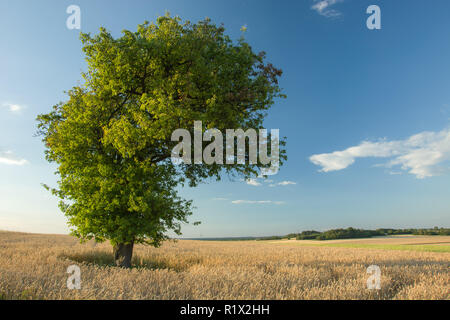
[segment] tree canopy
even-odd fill
[[[156,23],[144,22],[133,32],[126,30],[116,39],[103,27],[97,35],[82,33],[81,38],[88,68],[83,74],[83,83],[68,90],[68,100],[54,106],[50,113],[38,115],[38,131],[46,146],[46,160],[57,163],[58,187],[49,189],[61,199],[60,207],[67,217],[73,234],[82,239],[109,240],[114,244],[125,243],[145,243],[157,246],[167,237],[167,231],[172,230],[179,235],[181,226],[192,212],[192,201],[183,199],[178,195],[177,186],[189,185],[194,186],[208,178],[220,179],[223,173],[250,177],[258,174],[258,165],[246,163],[232,165],[171,163],[171,150],[177,144],[171,140],[172,132],[180,127],[192,131],[194,121],[202,121],[204,130],[215,128],[221,130],[237,128],[261,128],[267,111],[278,97],[284,97],[278,85],[278,78],[283,73],[265,60],[265,52],[255,53],[243,37],[234,43],[224,32],[224,27],[214,25],[209,19],[194,23],[167,15],[158,18]],[[284,148],[280,155],[282,160],[286,158]]]

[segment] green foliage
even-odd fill
[[[264,237],[258,237],[254,239],[258,241],[269,240],[280,240],[286,238],[282,236],[266,236]]]
[[[136,32],[126,31],[117,40],[101,27],[99,35],[80,34],[88,67],[83,76],[85,83],[68,90],[68,100],[54,106],[52,112],[38,116],[38,132],[46,146],[46,160],[57,163],[58,189],[45,186],[61,199],[60,207],[67,217],[73,234],[84,240],[93,238],[97,241],[111,240],[112,244],[119,243],[146,243],[157,246],[167,237],[166,232],[171,230],[180,235],[180,228],[192,211],[192,202],[178,197],[177,186],[194,186],[209,178],[220,179],[222,173],[249,177],[257,175],[257,165],[175,165],[170,161],[171,151],[176,143],[171,141],[171,134],[175,129],[182,128],[192,131],[194,120],[203,121],[204,128],[231,129],[261,128],[267,111],[277,97],[282,97],[277,79],[283,72],[265,61],[265,53],[255,54],[243,38],[234,44],[224,33],[224,28],[212,24],[208,19],[194,24],[167,15],[158,18],[156,24],[146,22],[138,27]],[[285,150],[280,151],[281,160],[286,159]]]
[[[313,231],[313,230],[311,231],[303,231],[302,233],[298,234],[297,234],[295,238],[298,240],[317,239],[315,238],[321,234],[321,233],[317,231]]]
[[[412,232],[412,234],[417,235],[450,235],[450,228],[439,228],[435,227],[434,229],[414,229]]]
[[[345,229],[336,229],[327,231],[322,233],[316,237],[316,239],[321,240],[343,239],[360,238],[365,238],[375,236],[380,234],[375,231],[358,229],[350,228],[352,227]]]
[[[382,229],[370,230],[356,229],[351,227],[346,229],[333,229],[326,231],[322,232],[316,231],[304,231],[298,234],[290,234],[286,237],[291,238],[295,237],[298,240],[306,240],[310,239],[319,240],[350,239],[355,238],[369,238],[375,236],[398,235],[412,234],[417,235],[450,235],[450,229],[443,228],[425,229]]]

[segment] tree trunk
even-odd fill
[[[114,246],[113,247],[114,258],[116,266],[121,267],[127,268],[131,268],[131,260],[133,251],[133,247],[134,243],[132,242],[127,244],[123,243],[119,243]]]

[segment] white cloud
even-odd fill
[[[261,177],[261,180],[255,179],[251,179],[245,180],[248,185],[257,186],[261,186],[263,181],[265,183],[270,187],[281,186],[293,185],[295,185],[298,183],[291,181],[283,181],[275,183],[274,180],[270,179],[262,179]]]
[[[284,186],[291,185],[295,185],[298,183],[291,181],[283,181],[275,184],[277,185]]]
[[[24,107],[24,106],[16,104],[8,103],[3,103],[3,105],[2,106],[8,109],[9,109],[9,111],[14,113],[18,113],[25,108]]]
[[[233,200],[232,203],[235,204],[271,204],[280,205],[285,203],[282,201],[261,200],[258,201],[252,200]]]
[[[246,183],[249,185],[256,186],[261,186],[261,183],[259,182],[255,179],[249,179],[247,181],[246,179]]]
[[[291,181],[280,181],[282,182],[274,183],[270,184],[269,187],[284,186],[291,185],[295,185],[298,183]]]
[[[390,161],[381,165],[391,168],[395,166],[399,166],[401,170],[406,171],[420,179],[437,175],[439,175],[450,168],[443,165],[450,159],[450,129],[446,129],[439,132],[423,132],[412,136],[404,140],[389,141],[383,140],[376,142],[365,141],[356,146],[351,147],[341,151],[336,151],[331,153],[317,154],[310,157],[310,161],[315,164],[323,168],[319,171],[326,172],[335,171],[344,169],[354,163],[356,158],[372,157],[385,158],[392,158]]]
[[[213,198],[212,200],[217,201],[225,201],[230,199],[226,198],[216,197],[217,198]]]
[[[337,10],[330,8],[337,3],[342,2],[344,1],[342,0],[314,0],[314,4],[310,8],[314,10],[321,15],[327,17],[336,17],[341,15],[341,12]]]
[[[0,164],[13,165],[21,166],[26,164],[29,162],[28,161],[24,159],[20,159],[15,156],[14,155],[11,151],[6,151],[4,152],[0,152]]]

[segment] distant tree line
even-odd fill
[[[283,236],[273,236],[251,237],[228,237],[206,238],[186,238],[184,239],[196,240],[223,241],[266,240],[280,240],[285,239],[310,240],[326,240],[343,239],[364,238],[368,238],[376,236],[403,235],[450,235],[450,228],[440,228],[436,227],[427,229],[402,229],[382,228],[374,230],[355,229],[355,228],[350,227],[345,229],[333,229],[321,232],[312,230],[304,231],[300,233],[293,233]]]
[[[355,229],[355,228],[350,227],[345,229],[334,229],[322,232],[318,231],[310,230],[299,233],[292,233],[285,236],[289,239],[306,240],[310,239],[319,240],[347,239],[356,238],[368,238],[376,236],[399,235],[405,235],[409,234],[414,235],[450,235],[450,228],[441,228],[435,227],[431,229],[392,229],[382,228],[374,230]]]

